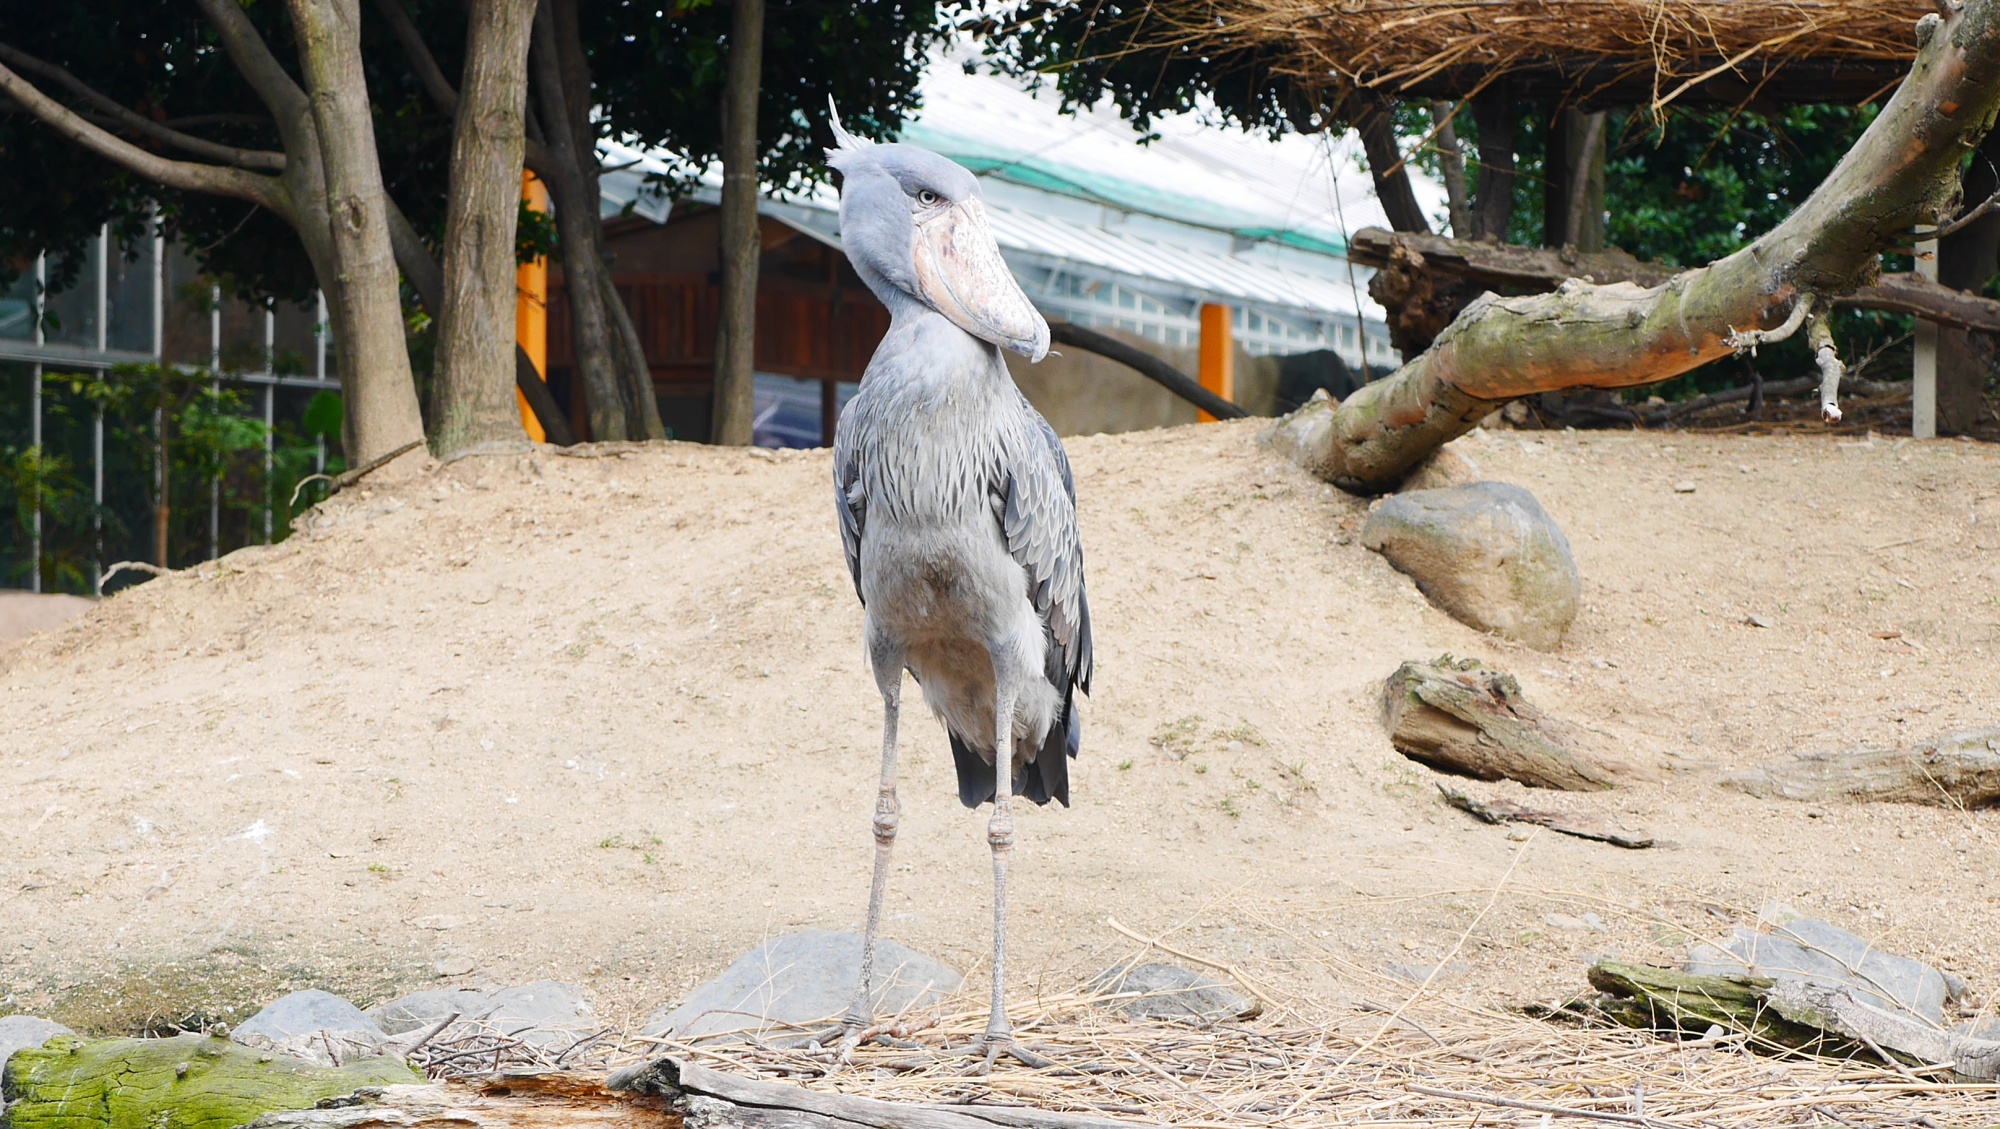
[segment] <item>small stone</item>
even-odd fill
[[[1516,825],[1509,828],[1505,836],[1509,841],[1522,842],[1531,838],[1534,833],[1530,828],[1524,826]]]
[[[1253,1000],[1201,974],[1171,964],[1154,963],[1125,968],[1121,966],[1105,970],[1090,982],[1090,990],[1119,998],[1105,1001],[1109,1006],[1131,1019],[1147,1018],[1212,1021],[1255,1016],[1260,1009]]]
[[[1682,481],[1674,485],[1673,492],[1680,494],[1688,494],[1696,491],[1696,484],[1692,481]]]
[[[436,961],[434,967],[438,977],[454,977],[468,975],[475,969],[475,963],[469,956],[449,956]]]
[[[1759,628],[1772,628],[1776,626],[1775,621],[1761,614],[1749,614],[1744,621],[1747,625]]]

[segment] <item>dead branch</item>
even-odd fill
[[[1600,821],[1583,816],[1528,807],[1505,800],[1480,800],[1439,784],[1439,790],[1448,805],[1466,812],[1485,823],[1497,825],[1519,822],[1543,827],[1561,834],[1602,842],[1628,849],[1646,849],[1656,845],[1656,840],[1648,835],[1627,835],[1612,829]]]

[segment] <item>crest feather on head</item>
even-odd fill
[[[844,128],[839,117],[837,107],[829,94],[829,107],[832,131],[836,140],[836,147],[825,150],[828,165],[838,170],[845,171],[847,164],[854,158],[874,147],[877,143],[869,139],[852,134]]]

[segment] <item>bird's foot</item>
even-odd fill
[[[1021,1045],[1010,1032],[989,1032],[961,1049],[963,1053],[978,1059],[965,1073],[972,1076],[983,1076],[989,1073],[1001,1057],[1011,1058],[1032,1069],[1040,1069],[1055,1065],[1054,1061],[1038,1054]]]
[[[935,1016],[907,1022],[899,1018],[880,1023],[867,1018],[850,1017],[838,1026],[826,1029],[813,1037],[815,1043],[831,1052],[836,1063],[847,1063],[856,1049],[862,1045],[872,1043],[908,1050],[921,1050],[921,1045],[910,1040],[911,1034],[936,1024]]]

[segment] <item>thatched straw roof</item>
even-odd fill
[[[1265,59],[1269,75],[1329,105],[1356,88],[1404,97],[1461,97],[1503,82],[1515,97],[1569,99],[1598,104],[1793,102],[1860,102],[1894,87],[1915,54],[1914,23],[1932,7],[1916,0],[1275,0],[1156,0],[1145,21],[1159,48],[1217,49],[1237,55],[1250,48]]]

